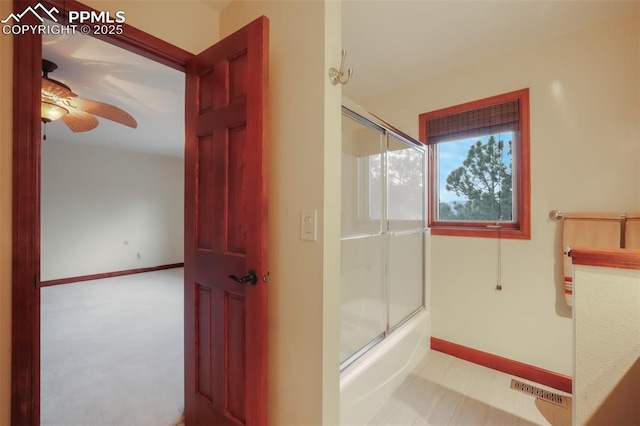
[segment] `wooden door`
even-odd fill
[[[185,212],[185,412],[187,425],[251,425],[262,426],[267,424],[267,298],[268,276],[267,249],[267,120],[268,18],[261,17],[198,55],[187,64],[186,85]],[[252,270],[258,279],[254,282],[239,283]]]

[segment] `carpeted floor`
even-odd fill
[[[183,268],[167,270],[42,288],[41,333],[41,424],[45,426],[150,425],[156,426],[171,425],[179,421],[184,408],[183,349]]]

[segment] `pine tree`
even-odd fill
[[[471,146],[462,166],[455,169],[449,174],[446,180],[446,189],[466,198],[466,202],[455,202],[451,205],[440,203],[439,219],[444,220],[456,220],[507,221],[512,220],[513,199],[512,194],[512,141],[508,142],[507,162],[505,162],[504,153],[505,145],[503,141],[496,141],[494,136],[490,136],[486,144],[478,141]]]

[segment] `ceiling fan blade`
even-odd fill
[[[74,132],[84,132],[89,131],[97,127],[99,123],[97,119],[92,115],[83,111],[73,108],[69,108],[69,113],[61,118],[69,128]]]
[[[102,117],[133,128],[137,128],[137,122],[129,113],[113,105],[93,100],[78,98],[74,98],[69,100],[70,103],[77,108],[88,113]]]
[[[42,95],[52,98],[62,98],[60,99],[76,97],[77,95],[67,88],[62,86],[51,80],[43,77],[42,80],[41,91]]]

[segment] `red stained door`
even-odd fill
[[[251,425],[262,426],[267,424],[267,299],[268,277],[267,248],[267,114],[268,18],[261,17],[198,55],[187,64],[186,99],[185,203],[185,412],[187,425]],[[250,275],[251,270],[257,278],[255,283],[238,283]]]

